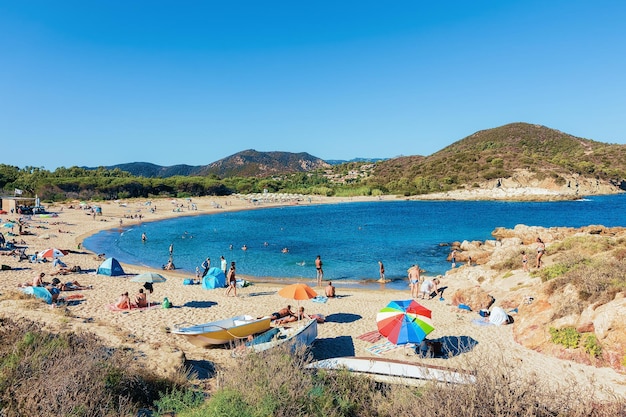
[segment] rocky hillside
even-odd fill
[[[125,163],[107,167],[109,169],[119,169],[130,173],[135,176],[151,178],[165,178],[175,176],[203,176],[214,175],[221,178],[228,177],[256,177],[260,178],[274,175],[301,172],[307,172],[327,168],[331,165],[324,161],[307,153],[273,152],[261,152],[254,150],[245,150],[207,165],[199,166],[193,166],[181,164],[170,166],[161,166],[150,163],[142,162]]]
[[[495,297],[495,304],[513,312],[515,338],[520,344],[543,353],[598,366],[609,366],[617,370],[626,371],[626,299],[626,278],[623,273],[626,263],[626,228],[606,228],[602,226],[589,226],[581,228],[544,228],[519,225],[513,229],[497,229],[493,232],[494,240],[482,242],[457,242],[452,245],[458,249],[457,260],[463,265],[448,272],[444,280],[454,284],[456,291],[453,296],[453,304],[468,304],[475,312],[488,306]],[[547,245],[541,268],[536,268],[536,239],[539,235]],[[529,255],[529,272],[523,271],[522,251]],[[474,263],[471,267],[465,264],[470,256]]]
[[[626,146],[607,144],[577,137],[543,126],[524,123],[516,123],[477,132],[427,157],[406,157],[396,158],[378,163],[369,181],[370,185],[392,190],[408,186],[413,194],[453,191],[461,189],[508,187],[537,187],[556,190],[568,190],[573,193],[588,194],[587,190],[626,189]]]
[[[324,161],[307,153],[271,152],[259,152],[255,150],[246,150],[212,163],[203,168],[200,172],[204,175],[213,174],[219,177],[230,177],[234,176],[243,177],[268,177],[274,175],[289,173],[315,171],[313,170],[328,168],[330,165]]]

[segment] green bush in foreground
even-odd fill
[[[551,327],[549,330],[551,337],[551,341],[556,344],[560,344],[568,348],[575,349],[579,346],[579,342],[581,337],[580,333],[577,332],[575,328],[571,327],[567,327],[558,329]]]
[[[461,385],[427,383],[420,387],[378,383],[367,377],[356,375],[344,370],[336,372],[320,370],[315,372],[304,369],[309,359],[301,352],[292,353],[280,349],[243,358],[237,366],[224,373],[216,392],[199,408],[182,412],[177,417],[235,416],[250,417],[289,417],[293,416],[346,417],[406,417],[418,415],[434,415],[442,417],[525,416],[568,416],[572,417],[593,416],[597,417],[624,416],[626,402],[621,398],[614,398],[610,401],[596,400],[597,389],[593,383],[580,385],[573,379],[564,378],[562,385],[540,380],[498,355],[499,347],[493,345],[488,357],[463,365],[467,369],[475,369],[476,383]]]
[[[154,400],[158,399],[159,392],[174,389],[175,383],[157,378],[136,367],[131,353],[107,347],[92,334],[52,334],[43,330],[40,325],[23,320],[18,322],[8,319],[0,319],[0,413],[3,417],[32,416],[44,417],[51,416],[93,417],[104,416],[110,417],[135,415],[139,408],[151,406]]]

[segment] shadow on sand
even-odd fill
[[[266,291],[262,292],[252,292],[246,295],[249,297],[262,296],[268,295],[272,295],[276,294],[276,291]]]
[[[342,323],[351,323],[356,321],[362,318],[362,316],[360,315],[348,313],[334,313],[334,314],[327,315],[325,321],[327,322]]]
[[[207,308],[219,304],[213,301],[189,301],[183,305],[184,307],[197,308]]]
[[[445,336],[431,341],[442,343],[442,351],[441,355],[437,355],[437,357],[445,359],[451,358],[460,355],[460,354],[470,352],[479,342],[468,336]]]
[[[187,368],[197,375],[197,378],[202,380],[212,378],[215,376],[216,372],[213,362],[205,360],[186,360],[185,364]]]
[[[355,351],[353,341],[350,336],[339,336],[334,338],[327,338],[317,339],[312,347],[311,352],[315,360],[330,359],[328,358],[347,356],[355,356]]]

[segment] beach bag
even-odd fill
[[[184,278],[183,285],[193,285],[193,280],[189,278],[185,279]]]
[[[166,297],[165,297],[162,304],[162,308],[166,309],[171,307],[171,304],[168,298]]]

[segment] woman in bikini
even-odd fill
[[[542,263],[541,259],[543,255],[545,252],[545,243],[540,239],[542,238],[537,237],[536,241],[538,246],[537,245],[537,249],[536,268],[540,268],[540,267]]]

